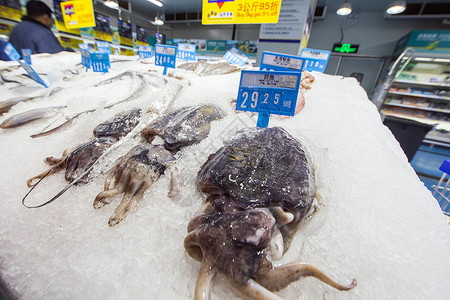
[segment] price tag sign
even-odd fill
[[[22,57],[26,63],[30,65],[32,64],[31,60],[31,56],[32,52],[31,49],[23,49],[21,50],[22,54]]]
[[[299,88],[301,79],[301,73],[297,72],[277,71],[253,71],[243,70],[241,74],[239,90],[237,99],[236,110],[241,111],[259,112],[257,127],[267,127],[270,114],[290,116],[294,116]]]
[[[97,41],[96,43],[97,47],[97,51],[100,53],[105,53],[112,54],[109,42],[101,41]]]
[[[329,51],[318,50],[314,49],[310,49],[304,48],[301,52],[301,57],[305,58],[305,65],[304,69],[308,71],[315,71],[323,73],[324,72],[328,62],[331,52]]]
[[[155,65],[161,66],[165,67],[164,68],[163,76],[167,74],[167,68],[175,68],[176,58],[177,47],[173,46],[161,45],[155,45]]]
[[[82,59],[81,62],[84,67],[86,67],[86,72],[89,68],[90,70],[91,65],[90,52],[87,50],[83,49],[82,50],[80,46],[81,55]]]
[[[107,53],[90,53],[90,59],[92,68],[94,72],[104,72],[102,73],[108,72],[109,68],[111,67],[110,63],[109,54]]]
[[[21,61],[19,61],[19,63],[26,71],[31,78],[38,83],[42,85],[46,88],[48,88],[47,84],[44,81],[37,73],[32,67],[32,66],[25,62]]]
[[[13,47],[11,43],[7,43],[4,48],[3,50],[6,55],[11,59],[9,60],[15,61],[19,61],[20,59],[20,55],[14,47]]]
[[[178,46],[177,57],[178,59],[182,59],[188,61],[195,61],[196,59],[196,45],[190,44],[185,44],[179,43]]]
[[[152,47],[150,46],[144,46],[142,45],[138,47],[139,54],[139,58],[143,59],[147,58],[151,58],[153,55],[152,51]]]
[[[235,64],[239,66],[243,66],[248,60],[250,58],[241,51],[235,47],[232,47],[226,54],[222,57],[226,60],[231,64]]]
[[[260,65],[260,70],[275,71],[286,71],[301,72],[304,67],[304,59],[298,56],[275,53],[264,51],[261,58]]]

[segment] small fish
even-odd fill
[[[0,115],[1,115],[7,112],[11,109],[11,107],[21,102],[32,100],[36,98],[37,97],[17,97],[15,98],[14,98],[3,101],[0,102]]]
[[[0,125],[1,128],[6,129],[20,126],[35,120],[52,116],[56,113],[61,109],[67,106],[52,106],[54,107],[49,107],[33,109],[13,116],[7,119],[2,123]]]

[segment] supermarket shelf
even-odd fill
[[[436,120],[424,118],[415,117],[410,115],[404,114],[394,113],[386,111],[381,111],[381,113],[387,116],[391,116],[403,118],[412,120],[420,122],[427,124],[436,125],[436,129],[439,130],[445,130],[450,131],[450,122],[440,120]]]
[[[420,82],[404,80],[394,80],[394,83],[400,83],[414,85],[428,86],[433,87],[437,87],[450,88],[450,84],[440,83],[436,83]]]
[[[393,91],[389,91],[388,94],[398,95],[405,96],[409,96],[425,98],[429,99],[444,100],[450,100],[450,97],[439,96],[433,95],[421,94],[417,93],[401,92]]]
[[[387,102],[388,103],[384,103],[385,105],[401,107],[416,109],[420,109],[421,110],[437,112],[446,113],[450,113],[450,110],[441,109],[425,107],[414,106],[414,105],[399,104]]]

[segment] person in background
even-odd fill
[[[3,51],[7,43],[7,42],[3,40],[0,37],[0,60],[7,61],[9,61],[10,60],[8,56],[3,52],[5,51]]]
[[[43,2],[35,0],[29,0],[26,5],[27,15],[23,16],[22,22],[15,26],[11,32],[9,39],[9,41],[20,54],[22,49],[31,49],[32,54],[43,53],[47,53],[54,54],[65,50],[61,45],[51,30],[53,24],[52,13],[51,9]]]

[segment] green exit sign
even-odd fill
[[[357,51],[359,47],[359,45],[353,44],[347,44],[335,43],[333,47],[332,52],[345,53],[357,53]]]

